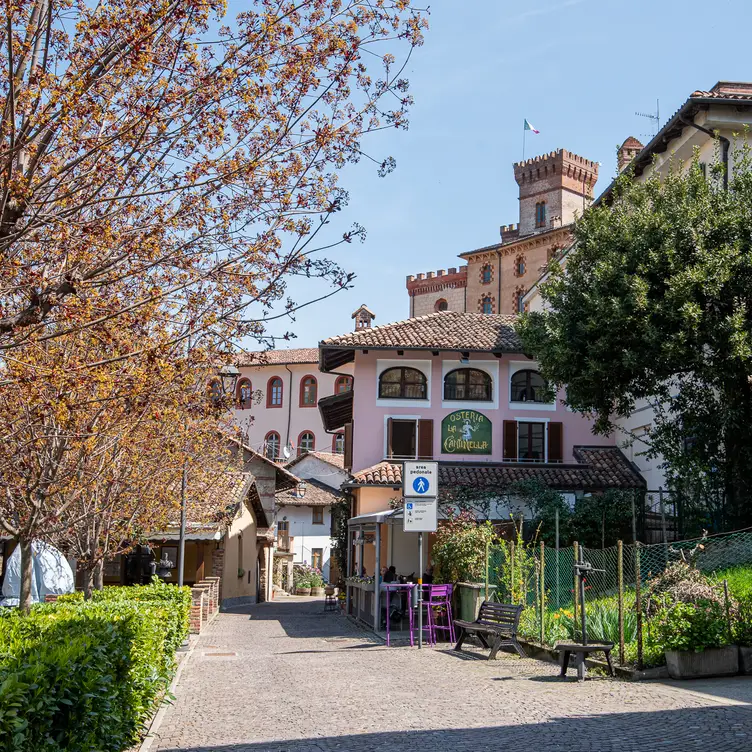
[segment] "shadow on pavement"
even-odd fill
[[[505,726],[432,730],[410,730],[234,744],[230,745],[170,748],[162,752],[328,752],[333,749],[343,752],[414,752],[421,749],[436,752],[467,752],[502,749],[524,750],[533,749],[537,752],[547,752],[555,750],[591,750],[595,752],[652,752],[656,750],[690,749],[715,750],[726,752],[747,752],[752,746],[752,710],[746,707],[720,705],[716,707],[661,711],[592,715],[555,719],[546,722]],[[461,720],[461,709],[457,710],[457,719]]]

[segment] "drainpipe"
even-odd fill
[[[724,190],[728,191],[729,160],[730,140],[720,134],[709,130],[684,117],[680,117],[681,122],[711,136],[711,138],[721,141],[721,151],[722,163],[724,167],[723,180],[723,184]]]
[[[285,446],[289,445],[289,434],[291,423],[291,413],[293,397],[293,392],[292,388],[293,382],[293,373],[289,368],[287,364],[285,364],[285,369],[289,372],[290,376],[289,384],[288,397],[288,416],[287,425]]]

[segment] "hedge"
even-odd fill
[[[0,609],[0,751],[5,752],[36,752],[40,750],[75,752],[118,752],[134,743],[151,715],[174,671],[174,652],[186,637],[191,591],[161,584],[135,588],[107,588],[87,603],[78,595],[63,598],[56,603],[35,605],[27,616],[10,609]]]

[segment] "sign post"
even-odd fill
[[[438,486],[438,462],[405,461],[403,468],[403,495],[404,499],[403,522],[403,530],[407,532],[418,532],[418,552],[419,560],[417,588],[418,630],[418,647],[422,649],[423,627],[422,621],[423,583],[423,532],[435,532],[437,528],[438,514],[437,506]]]

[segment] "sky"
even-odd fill
[[[541,135],[527,134],[526,158],[563,147],[601,164],[595,196],[605,189],[616,172],[616,149],[630,134],[646,144],[656,131],[653,122],[634,113],[655,113],[658,99],[662,126],[695,89],[710,89],[718,80],[752,81],[748,36],[752,13],[750,0],[636,0],[433,0],[424,46],[415,51],[406,72],[415,101],[408,131],[386,131],[367,138],[365,151],[380,159],[393,155],[398,166],[392,174],[379,179],[375,165],[364,161],[343,173],[342,184],[350,193],[350,204],[334,219],[340,234],[356,221],[367,229],[367,240],[343,246],[330,256],[356,276],[353,287],[271,325],[270,333],[294,332],[296,339],[277,347],[314,347],[322,339],[352,330],[351,313],[364,302],[376,315],[375,326],[409,317],[406,276],[461,265],[457,254],[499,241],[499,225],[518,222],[518,200],[512,165],[522,157],[523,120],[527,118]],[[299,302],[328,291],[318,282],[295,280],[289,290]]]

